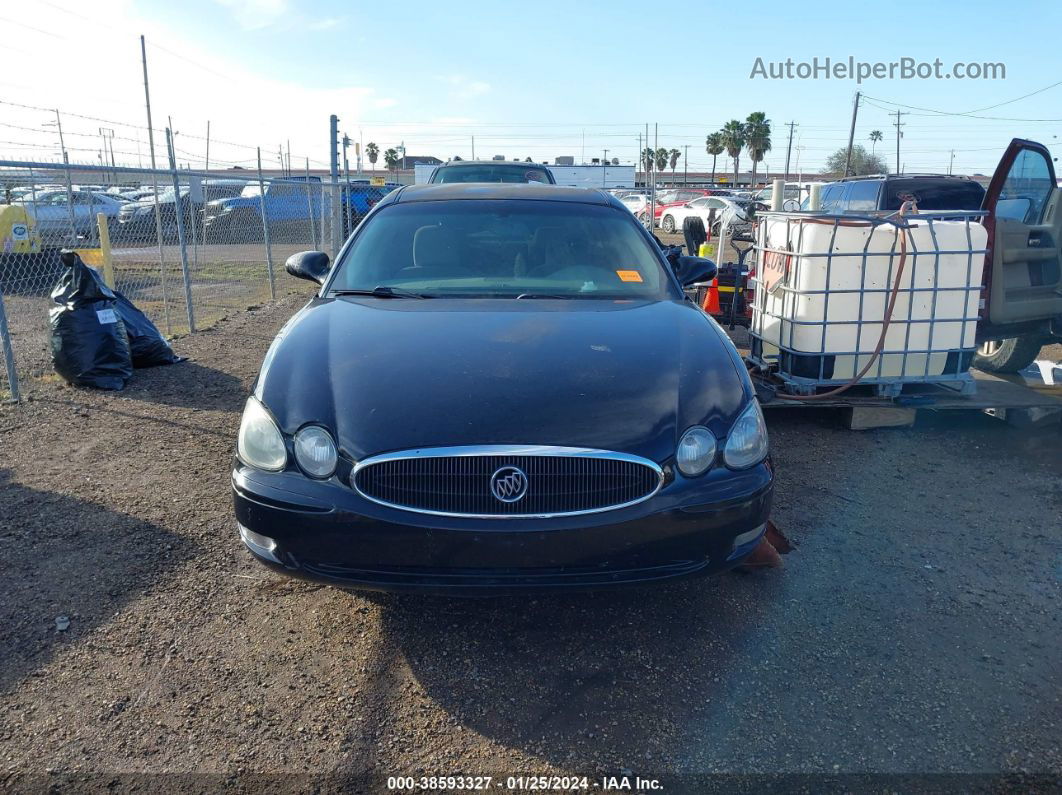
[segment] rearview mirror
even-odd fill
[[[694,284],[713,280],[717,274],[717,265],[711,259],[693,256],[680,256],[671,260],[673,269],[683,287],[688,287]]]
[[[329,258],[326,253],[318,251],[304,251],[292,255],[286,261],[285,268],[288,273],[294,277],[311,281],[322,285],[329,271]]]

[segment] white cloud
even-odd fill
[[[288,13],[288,0],[215,0],[221,5],[229,9],[240,26],[247,30],[258,30],[274,25]]]
[[[491,88],[490,84],[485,81],[470,79],[463,75],[459,74],[455,74],[438,78],[451,86],[451,93],[456,97],[466,99],[472,98],[483,95],[489,92]]]

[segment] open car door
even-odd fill
[[[987,189],[983,209],[988,213],[984,222],[988,230],[989,260],[985,275],[988,289],[986,317],[991,327],[1062,318],[1062,210],[1059,206],[1062,192],[1058,189],[1051,155],[1043,144],[1015,138],[1006,151]]]

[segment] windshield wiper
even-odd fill
[[[414,292],[398,289],[388,286],[378,286],[370,290],[354,289],[345,289],[333,290],[332,294],[336,296],[357,295],[369,296],[381,298],[404,298],[423,299],[430,298],[431,296]]]
[[[529,293],[523,293],[516,296],[516,300],[523,299],[569,299],[577,297],[577,296],[570,294],[565,295],[557,294]]]

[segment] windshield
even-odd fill
[[[547,170],[543,168],[529,165],[485,165],[476,165],[441,167],[436,170],[431,180],[434,183],[463,183],[482,182],[505,183],[527,183],[531,182],[546,183],[550,182]]]
[[[439,297],[530,297],[662,299],[673,297],[673,289],[651,244],[629,214],[610,207],[577,203],[522,200],[464,201],[418,202],[391,205],[367,222],[338,264],[330,291],[369,290],[387,287]]]

